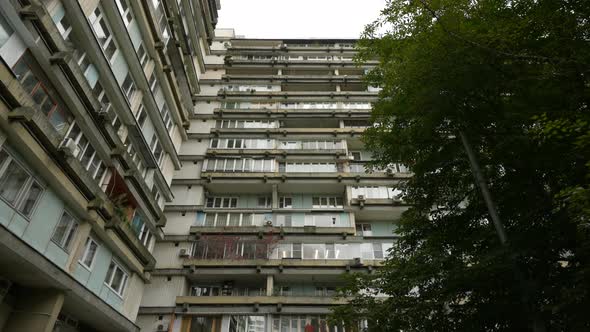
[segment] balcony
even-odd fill
[[[280,304],[285,305],[317,305],[322,306],[337,305],[341,305],[347,302],[345,299],[336,299],[328,297],[312,296],[178,296],[176,299],[176,305],[257,305],[276,305]]]
[[[115,232],[118,236],[124,240],[134,254],[145,266],[146,270],[154,269],[156,261],[149,249],[151,242],[155,240],[148,226],[142,221],[138,223],[139,214],[138,209],[138,203],[130,191],[122,177],[114,170],[111,180],[108,185],[106,191],[110,193],[111,200],[115,205],[115,217],[104,227]],[[139,223],[139,230],[137,226]]]

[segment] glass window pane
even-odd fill
[[[82,261],[85,266],[90,268],[91,267],[98,248],[98,244],[89,238],[87,240],[85,254]]]
[[[122,294],[122,288],[124,280],[125,275],[123,271],[119,268],[118,267],[115,269],[115,273],[113,279],[111,283],[111,288],[117,292]]]
[[[29,175],[17,164],[13,161],[11,161],[6,170],[0,178],[0,194],[8,203],[13,204],[15,203],[16,199],[23,188],[25,183],[29,179]]]
[[[20,210],[25,216],[30,217],[36,202],[39,197],[43,191],[43,189],[37,182],[33,182],[21,206],[22,206]]]

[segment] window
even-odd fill
[[[162,108],[160,109],[160,113],[162,117],[163,121],[168,132],[172,129],[173,125],[173,124],[170,113],[168,109],[168,107],[166,103],[164,103],[163,105],[162,103]]]
[[[92,178],[100,182],[102,177],[106,171],[106,167],[98,155],[93,147],[84,135],[75,122],[70,128],[62,144],[64,144],[70,140],[74,143],[75,147],[72,153],[75,158],[80,161],[83,168],[88,171]]]
[[[123,296],[123,295],[128,277],[127,273],[116,263],[113,261],[111,261],[105,280],[105,284],[119,296]]]
[[[302,249],[302,244],[300,243],[288,243],[284,244],[279,244],[278,247],[278,257],[279,259],[286,258],[301,259]]]
[[[351,151],[350,154],[353,160],[358,161],[362,160],[361,159],[361,152],[357,151]]]
[[[136,52],[141,64],[142,68],[145,68],[150,58],[144,47],[143,43],[142,41]]]
[[[357,198],[360,196],[364,196],[365,199],[370,198],[381,198],[385,199],[394,197],[395,189],[382,186],[352,186],[352,197]]]
[[[257,207],[262,208],[270,208],[272,204],[272,198],[270,197],[258,197],[257,203]]]
[[[154,133],[152,137],[150,145],[150,149],[152,152],[157,163],[160,164],[161,161],[163,156],[163,151],[159,141],[155,133]]]
[[[361,253],[361,257],[364,259],[373,259],[373,244],[371,243],[361,243],[360,245]]]
[[[68,40],[69,35],[72,29],[68,16],[66,14],[65,9],[61,17],[58,21],[54,21],[57,28],[64,40]]]
[[[116,3],[122,18],[126,26],[130,24],[133,19],[133,17],[130,6],[128,5],[127,0],[117,0]]]
[[[274,148],[274,140],[268,139],[233,139],[235,138],[227,139],[224,138],[220,139],[212,139],[210,142],[210,148],[227,149],[259,149]]]
[[[373,255],[374,259],[382,259],[384,258],[383,253],[382,243],[373,243]]]
[[[0,15],[0,47],[2,47],[8,40],[13,33],[13,29],[10,26],[6,21],[2,15]]]
[[[292,198],[290,197],[280,197],[279,200],[279,208],[291,208],[293,207],[292,202]]]
[[[74,218],[70,216],[66,211],[62,215],[60,220],[53,233],[51,240],[66,251],[69,251],[71,242],[73,239],[77,229],[78,224]]]
[[[243,213],[231,213],[223,212],[221,213],[206,213],[203,221],[198,223],[198,226],[213,227],[227,227],[225,226],[237,227],[262,226],[265,219],[265,214]]]
[[[149,83],[150,90],[154,95],[157,88],[159,88],[159,84],[156,77],[155,71],[153,71],[151,76],[148,83]]]
[[[131,227],[138,238],[143,245],[147,248],[152,238],[152,234],[147,225],[144,223],[142,215],[136,209],[131,223]]]
[[[273,159],[245,159],[225,158],[223,159],[207,159],[203,166],[203,171],[206,172],[273,172],[275,163]]]
[[[303,258],[306,259],[324,259],[325,255],[325,244],[304,244],[303,247]]]
[[[167,20],[163,6],[163,1],[161,0],[152,0],[152,3],[155,9],[155,11],[157,22],[160,28],[161,33],[164,40],[164,45],[168,45],[167,44],[170,38],[170,34],[168,29]]]
[[[335,163],[322,163],[302,162],[296,163],[298,162],[286,162],[285,165],[285,172],[294,172],[292,173],[305,172],[313,173],[318,172],[336,172],[338,171],[337,167]]]
[[[313,208],[342,208],[343,206],[343,198],[341,197],[313,197],[312,200],[312,204]]]
[[[43,190],[39,183],[34,180],[5,150],[0,150],[0,197],[7,203],[13,207],[27,218],[31,216],[35,206],[41,195]]]
[[[97,242],[93,239],[90,237],[88,237],[85,243],[84,250],[81,258],[79,262],[85,267],[90,270],[91,270],[93,265],[96,254],[99,246]]]
[[[123,82],[121,87],[123,91],[129,102],[131,102],[131,99],[136,90],[135,85],[135,83],[131,75],[131,72],[128,72]]]
[[[146,119],[147,119],[147,115],[145,110],[143,104],[141,104],[136,114],[136,118],[138,125],[139,128],[141,129],[145,123]]]
[[[13,68],[13,72],[25,91],[30,95],[37,106],[46,115],[50,122],[60,135],[64,136],[72,120],[72,116],[63,108],[61,104],[56,101],[55,96],[47,88],[45,82],[41,82],[32,71],[33,64],[37,65],[35,61],[27,51],[18,61]]]
[[[238,198],[236,197],[208,197],[207,200],[206,207],[211,208],[233,208],[237,207]]]
[[[97,39],[103,51],[105,56],[110,63],[114,63],[113,62],[117,53],[118,48],[109,27],[107,22],[103,15],[101,7],[99,5],[89,17],[90,22]]]
[[[356,231],[357,235],[368,236],[372,236],[372,229],[371,224],[365,223],[361,224],[356,224]]]

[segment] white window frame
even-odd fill
[[[84,134],[84,133],[80,127],[78,127],[79,133],[73,138],[69,137],[74,127],[77,126],[76,121],[73,121],[66,133],[64,143],[66,139],[72,139],[76,145],[79,151],[74,152],[74,156],[80,163],[85,170],[89,172],[90,176],[94,179],[98,181],[98,183],[102,183],[103,180],[106,173],[106,167],[98,180],[97,177],[101,168],[104,164],[98,155],[97,151],[92,145],[90,141]],[[86,153],[89,147],[94,150],[86,164],[82,164],[82,159]],[[78,144],[83,136],[86,141],[85,145],[82,147]],[[90,172],[90,168],[97,160],[99,164],[96,164],[96,169],[92,172]]]
[[[136,85],[133,77],[130,71],[128,71],[121,85],[121,88],[129,103],[131,103],[131,101],[137,89],[136,90]],[[126,87],[126,82],[128,82],[129,80],[128,87]]]
[[[115,59],[116,59],[119,52],[119,47],[116,41],[113,36],[110,25],[107,20],[104,16],[103,10],[99,4],[91,14],[89,18],[90,24],[94,33],[96,38],[100,45],[104,55],[109,63],[113,64]],[[100,25],[99,22],[100,20],[104,20],[104,24],[106,27],[109,35],[106,39],[102,45],[96,34],[94,27],[95,23]],[[108,58],[106,51],[109,47],[111,42],[114,44],[115,50],[110,58]],[[93,20],[90,18],[94,16]],[[98,15],[95,14],[98,12]]]
[[[107,270],[107,274],[105,278],[104,284],[117,295],[122,298],[126,289],[127,283],[129,276],[128,272],[124,269],[121,266],[117,261],[113,259],[109,265],[109,269]],[[123,278],[120,286],[118,290],[112,287],[112,283],[116,274],[118,268],[123,274]],[[110,268],[111,264],[115,266],[109,278]]]
[[[58,222],[55,227],[51,237],[51,241],[61,248],[69,253],[71,244],[75,237],[76,232],[79,225],[78,221],[69,213],[64,210]],[[69,217],[69,222],[66,226],[61,239],[55,239],[56,232],[62,221],[66,215],[68,219]]]
[[[116,0],[116,2],[118,9],[123,21],[124,21],[126,27],[128,27],[134,18],[133,15],[131,8],[129,4],[126,0]],[[123,3],[125,3],[126,9],[123,8]]]
[[[343,199],[342,197],[334,196],[313,196],[312,199],[312,207],[315,208],[343,208]],[[319,204],[315,204],[313,201],[317,199],[319,202]]]
[[[372,228],[372,224],[368,223],[357,223],[355,227],[355,230],[358,230],[359,227],[360,229],[361,234],[357,234],[357,235],[368,236],[372,236],[373,234]],[[367,227],[368,229],[368,230],[366,229]]]
[[[256,207],[259,208],[271,208],[272,206],[272,197],[270,196],[258,196],[257,199]],[[259,204],[261,199],[264,199],[265,204],[266,205],[262,206]]]
[[[90,271],[91,271],[95,263],[97,254],[100,248],[100,244],[95,240],[93,236],[89,236],[86,240],[83,252],[79,260],[79,264],[81,265]],[[96,249],[91,259],[90,266],[85,263],[90,248],[92,243],[96,244]]]
[[[143,223],[142,227],[138,235],[138,238],[143,245],[147,248],[153,236],[152,232],[150,231],[148,226],[144,223]]]
[[[146,66],[150,59],[150,57],[144,45],[143,41],[141,41],[139,46],[136,51],[137,54],[142,68],[146,68]],[[139,51],[142,50],[144,51]]]
[[[45,191],[44,186],[32,176],[26,167],[19,162],[5,149],[1,149],[0,153],[6,153],[6,159],[0,167],[0,177],[2,177],[8,169],[8,167],[12,164],[21,169],[22,172],[27,175],[27,179],[23,182],[16,195],[13,202],[7,201],[4,197],[0,196],[0,199],[13,208],[28,221],[33,215],[37,207],[39,202],[42,198]],[[30,190],[35,184],[40,190],[40,191],[28,214],[22,211],[30,194]]]
[[[290,196],[283,196],[279,197],[279,208],[283,208],[288,209],[293,208],[293,198]]]
[[[138,126],[141,130],[147,119],[147,113],[143,104],[140,104],[138,110],[135,115],[135,118],[138,124]]]
[[[239,199],[238,197],[228,196],[217,196],[213,197],[208,197],[206,203],[206,207],[209,208],[233,208],[237,207]],[[229,204],[228,206],[224,206],[224,201],[225,201],[227,200]],[[211,207],[209,204],[210,200],[212,203]],[[236,204],[231,204],[234,203]]]

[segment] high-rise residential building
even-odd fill
[[[63,331],[140,331],[135,322],[145,288],[150,284],[156,263],[153,251],[156,242],[166,240],[164,205],[174,199],[171,183],[174,173],[181,170],[180,147],[186,140],[196,97],[200,90],[198,79],[205,71],[205,57],[209,53],[220,3],[212,0],[2,0],[0,6],[0,182],[0,331],[38,332]]]
[[[346,300],[333,298],[344,274],[374,272],[394,240],[395,222],[405,209],[396,187],[410,175],[403,165],[392,164],[386,169],[368,169],[370,157],[360,138],[369,121],[371,106],[380,89],[364,85],[361,75],[375,63],[354,64],[354,40],[274,40],[236,37],[231,29],[215,29],[220,2],[213,0],[0,0],[0,286],[0,332],[62,332],[111,331],[224,332],[345,331],[344,327],[326,322],[330,309]]]
[[[227,332],[344,331],[342,326],[328,324],[327,317],[331,307],[345,300],[333,298],[338,287],[342,285],[342,275],[355,272],[372,273],[394,242],[394,222],[405,208],[399,198],[396,187],[409,176],[403,165],[392,165],[386,170],[368,172],[367,162],[371,158],[364,148],[360,136],[369,124],[371,104],[377,97],[378,89],[365,85],[360,77],[374,62],[358,67],[353,61],[355,40],[271,40],[236,38],[231,30],[217,30],[211,48],[211,55],[205,57],[205,73],[200,78],[201,91],[196,98],[187,140],[180,149],[181,170],[175,173],[172,183],[174,199],[164,210],[168,221],[164,229],[164,239],[157,242],[154,251],[156,267],[142,299],[137,324],[145,331]]]

